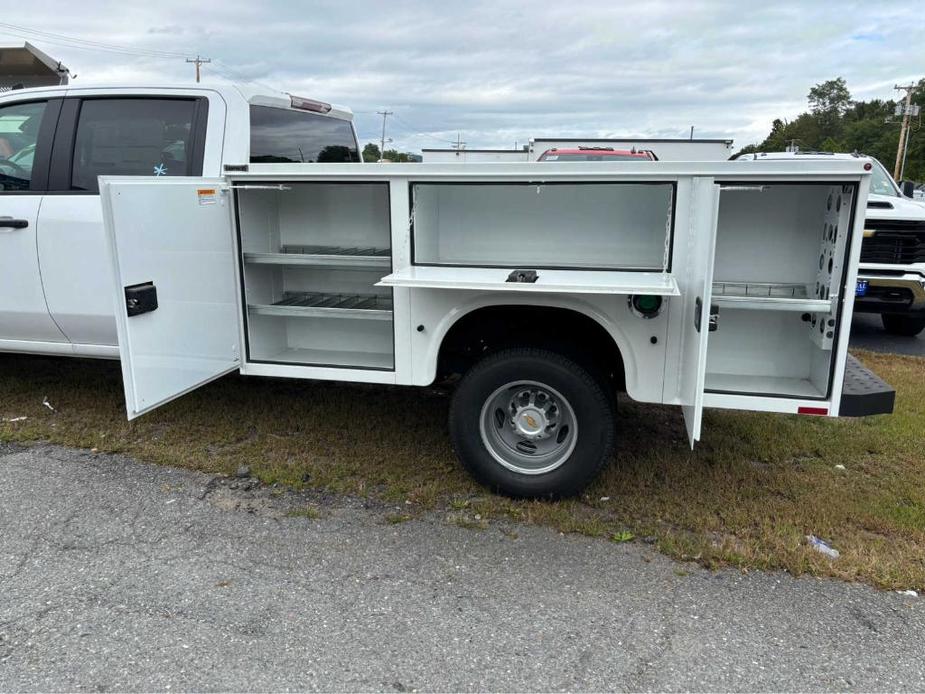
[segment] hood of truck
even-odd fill
[[[901,220],[925,220],[925,203],[905,198],[874,194],[870,194],[868,198],[868,206],[866,212],[866,219]],[[890,204],[890,208],[879,206],[884,204]]]

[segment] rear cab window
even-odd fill
[[[197,131],[197,112],[201,105],[201,99],[139,98],[101,98],[84,100],[80,107],[74,141],[69,189],[77,191],[98,192],[97,176],[102,175],[157,176],[192,176],[201,173],[201,136]]]
[[[361,161],[358,145],[351,121],[299,110],[254,105],[250,106],[250,163],[340,163]]]

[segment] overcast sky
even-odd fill
[[[871,0],[864,2],[695,2],[643,2],[560,0],[554,2],[454,1],[313,2],[294,0],[252,0],[121,2],[31,0],[25,3],[6,3],[0,22],[90,41],[126,46],[136,52],[200,53],[222,62],[204,66],[205,79],[249,79],[295,94],[319,98],[353,107],[362,141],[378,140],[381,120],[374,112],[386,108],[396,113],[386,131],[400,150],[447,146],[459,134],[469,147],[511,147],[533,136],[637,136],[686,137],[692,124],[698,137],[734,137],[737,147],[764,138],[774,117],[792,117],[806,109],[806,94],[813,84],[842,75],[855,98],[894,98],[893,84],[925,76],[925,12],[919,2]],[[67,39],[31,37],[32,42],[73,69],[78,83],[192,82],[194,69],[181,59],[76,48]],[[2,28],[0,42],[15,42],[17,30]]]

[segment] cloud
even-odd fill
[[[907,78],[911,66],[925,64],[925,23],[913,2],[846,2],[838,3],[714,1],[636,3],[593,0],[578,3],[472,0],[462,3],[437,3],[420,0],[361,1],[223,0],[220,10],[213,4],[176,0],[115,6],[103,0],[84,0],[78,6],[40,0],[21,12],[9,8],[3,21],[54,33],[128,46],[139,52],[159,51],[212,57],[214,62],[203,67],[206,79],[257,81],[283,90],[352,106],[362,138],[377,139],[382,122],[375,112],[386,107],[398,114],[386,126],[399,149],[417,149],[455,140],[457,133],[472,147],[512,146],[533,136],[685,136],[693,124],[699,137],[734,137],[738,146],[764,138],[774,117],[792,118],[806,108],[806,95],[813,84],[842,75],[858,97],[892,98],[892,83]],[[190,82],[194,72],[182,59],[122,54],[30,39],[79,73],[79,83]]]

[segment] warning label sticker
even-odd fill
[[[200,206],[211,205],[216,204],[216,189],[212,188],[208,189],[197,189],[198,202]]]

